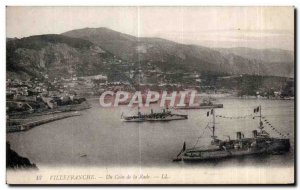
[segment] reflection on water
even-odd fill
[[[90,102],[94,106],[90,109],[82,112],[82,116],[62,120],[46,124],[35,128],[26,132],[7,134],[7,140],[11,142],[11,147],[21,155],[27,157],[39,166],[52,165],[93,166],[169,166],[188,167],[195,166],[195,164],[172,162],[172,160],[182,148],[183,142],[186,142],[188,148],[192,148],[200,135],[203,134],[196,146],[203,146],[209,143],[211,134],[209,130],[204,130],[211,118],[206,116],[207,110],[191,110],[177,111],[189,115],[189,120],[173,121],[169,122],[133,123],[122,122],[120,118],[121,114],[133,114],[135,110],[129,109],[125,106],[117,108],[101,108],[98,102]],[[233,117],[248,115],[253,113],[253,108],[259,105],[262,105],[262,113],[278,131],[284,134],[290,133],[291,149],[290,153],[283,155],[267,155],[256,157],[252,156],[199,163],[202,166],[229,166],[262,165],[266,166],[281,165],[293,165],[294,159],[294,101],[268,100],[220,99],[219,101],[224,104],[224,109],[216,109],[216,114]],[[225,135],[235,138],[235,131],[242,131],[246,137],[251,136],[251,131],[255,129],[258,125],[258,119],[253,119],[249,117],[245,119],[233,119],[217,118],[217,136],[221,139],[227,138]],[[274,137],[279,137],[279,135],[266,126],[266,130]],[[152,109],[158,109],[154,104]],[[147,112],[150,110],[140,110]]]

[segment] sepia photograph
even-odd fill
[[[153,184],[248,185],[274,184],[289,185],[295,184],[295,152],[296,133],[295,80],[296,76],[295,55],[295,7],[291,6],[17,6],[6,6],[6,184],[124,184],[149,185]]]

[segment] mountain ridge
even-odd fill
[[[236,47],[232,48],[214,48],[224,54],[230,54],[230,53],[244,57],[251,59],[257,59],[266,62],[294,62],[294,52],[290,50],[277,49],[277,48],[260,49],[244,47]]]
[[[100,47],[95,45],[89,41],[56,34],[51,34],[49,35],[44,35],[32,36],[14,40],[7,41],[6,52],[7,50],[6,57],[7,62],[6,66],[7,70],[7,77],[27,78],[44,76],[43,75],[47,74],[56,76],[71,75],[76,69],[76,72],[80,71],[84,73],[84,69],[89,70],[90,68],[98,70],[104,66],[97,61],[103,60],[107,57],[113,56],[110,53],[106,52]],[[97,65],[94,67],[90,65]]]
[[[18,73],[29,75],[39,75],[38,73],[48,72],[52,71],[52,75],[57,72],[61,75],[72,72],[87,74],[104,71],[106,61],[114,62],[114,60],[123,60],[129,63],[138,63],[144,65],[148,63],[158,67],[163,71],[183,72],[188,71],[192,72],[224,74],[231,75],[242,74],[272,76],[281,76],[288,77],[293,76],[294,70],[293,62],[267,62],[242,55],[217,49],[190,44],[191,45],[182,44],[161,38],[144,37],[140,38],[108,29],[104,27],[98,28],[85,28],[72,30],[61,34],[36,35],[30,37],[7,39],[7,70],[9,75],[18,75]]]
[[[85,39],[91,41],[127,61],[147,61],[151,60],[155,62],[165,62],[167,59],[177,65],[185,65],[191,69],[195,69],[205,73],[207,71],[212,72],[232,74],[242,74],[263,75],[288,76],[292,66],[284,63],[277,65],[278,68],[273,70],[269,68],[269,64],[264,62],[265,60],[251,58],[242,54],[232,53],[233,55],[227,53],[227,54],[217,49],[191,44],[191,45],[182,44],[161,38],[141,37],[137,37],[111,30],[112,29],[102,28],[89,28],[69,31],[61,34],[67,36]],[[172,63],[168,63],[167,66],[172,67]],[[127,38],[122,38],[124,34]],[[283,73],[278,71],[285,71]],[[127,40],[128,37],[131,40]]]

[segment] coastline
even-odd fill
[[[29,130],[34,127],[51,122],[71,117],[80,116],[81,114],[77,111],[79,111],[91,108],[91,107],[87,102],[80,104],[63,106],[49,110],[45,110],[41,112],[14,115],[7,119],[6,127],[6,131],[7,133],[14,132],[20,132]]]

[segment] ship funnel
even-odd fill
[[[257,136],[257,130],[253,130],[252,133],[253,134],[253,138],[256,138]]]
[[[238,136],[236,137],[239,141],[241,138],[241,132],[237,132],[236,135]]]

